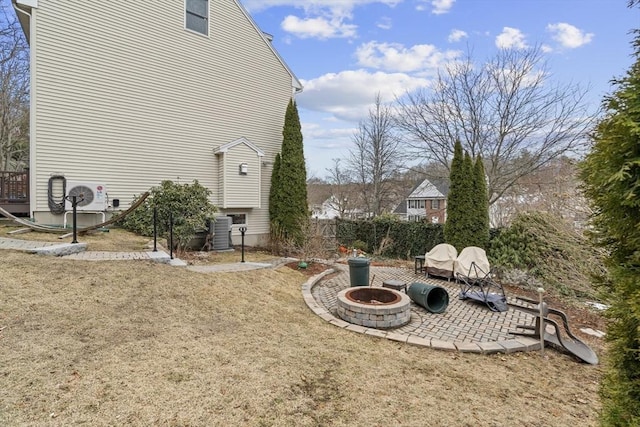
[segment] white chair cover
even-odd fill
[[[484,249],[475,246],[471,246],[463,249],[454,262],[454,273],[456,277],[459,275],[472,278],[484,277],[490,270],[490,265]],[[477,268],[471,268],[474,262]]]
[[[454,262],[457,257],[457,250],[452,245],[445,243],[437,245],[425,254],[425,267],[434,269],[447,271],[453,273],[454,269]]]

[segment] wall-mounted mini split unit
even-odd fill
[[[77,196],[77,211],[106,211],[108,206],[108,200],[106,186],[100,183],[79,181],[69,181],[66,182],[67,196],[65,200],[65,210],[69,211],[73,210],[72,201],[72,196]]]

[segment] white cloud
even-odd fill
[[[502,33],[496,37],[495,43],[498,48],[503,48],[510,49],[508,48],[524,49],[528,47],[526,43],[525,36],[519,29],[508,27],[504,27]]]
[[[354,7],[370,4],[383,4],[392,7],[402,2],[404,0],[303,0],[242,0],[244,7],[251,11],[258,11],[267,9],[271,7],[282,6],[288,6],[303,9],[307,12],[312,13],[317,13],[317,11],[323,9],[342,10],[351,11]]]
[[[278,6],[287,6],[304,10],[305,17],[290,15],[285,18],[281,24],[282,29],[301,38],[309,38],[316,37],[321,39],[336,38],[351,38],[356,36],[357,25],[347,23],[353,18],[352,13],[355,7],[371,4],[381,4],[393,7],[404,0],[280,0],[243,0],[243,6],[252,13]]]
[[[453,29],[450,33],[448,37],[448,41],[451,43],[456,42],[458,42],[464,38],[468,37],[468,35],[465,31],[457,29]]]
[[[455,0],[432,0],[431,5],[433,6],[432,13],[435,14],[444,14],[449,12],[449,11],[452,7]]]
[[[328,126],[324,126],[317,123],[305,122],[301,124],[303,134],[305,139],[311,139],[315,141],[322,140],[328,140],[328,142],[323,142],[317,145],[324,148],[340,148],[342,144],[335,142],[338,140],[349,139],[357,129],[356,127],[343,128],[339,128]]]
[[[586,44],[590,43],[594,35],[593,33],[586,33],[578,28],[567,23],[557,23],[555,24],[549,24],[546,28],[548,32],[552,33],[552,38],[561,44],[561,46],[565,48],[577,48]]]
[[[365,70],[351,70],[338,73],[330,73],[311,80],[301,81],[306,89],[296,97],[299,107],[314,111],[330,113],[342,120],[356,122],[365,117],[369,109],[373,104],[376,94],[379,93],[383,102],[390,102],[397,96],[401,96],[406,92],[429,86],[430,81],[426,79],[412,76],[402,73],[390,73],[378,72],[372,73]]]
[[[295,16],[289,15],[283,21],[281,25],[282,29],[301,38],[309,38],[311,37],[323,39],[332,38],[342,38],[355,37],[357,26],[344,23],[341,19],[335,18],[328,20],[322,17],[315,18],[301,19]]]
[[[541,47],[542,52],[544,53],[548,53],[553,52],[553,47],[546,44],[543,44]]]
[[[407,48],[400,44],[392,43],[380,43],[374,41],[361,45],[355,52],[359,65],[369,68],[380,69],[388,71],[403,72],[411,72],[434,71],[439,67],[447,62],[456,58],[461,54],[457,51],[440,51],[437,47],[427,44],[417,45]]]
[[[378,28],[380,28],[384,30],[390,30],[392,27],[392,22],[391,18],[387,17],[381,17],[376,24]]]

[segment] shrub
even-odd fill
[[[437,244],[444,242],[443,225],[424,222],[412,222],[402,221],[392,216],[381,216],[370,220],[361,220],[357,221],[347,220],[337,220],[336,235],[338,243],[348,247],[354,247],[357,241],[363,242],[365,247],[373,254],[391,258],[409,259],[413,256],[423,254]]]
[[[195,180],[190,184],[178,184],[168,180],[162,182],[160,186],[154,187],[150,190],[150,195],[141,206],[122,220],[121,225],[126,229],[145,236],[153,236],[153,215],[154,207],[157,207],[157,227],[158,235],[168,239],[169,233],[169,219],[172,214],[173,224],[174,242],[180,250],[184,250],[184,248],[194,236],[197,231],[206,227],[208,220],[212,218],[217,210],[209,201],[210,191]]]
[[[368,248],[366,243],[364,241],[360,240],[357,240],[353,242],[352,247],[355,249],[360,250],[366,252],[368,252]]]
[[[522,277],[527,276],[527,280],[518,280],[516,284],[531,284],[536,287],[540,283],[554,293],[566,296],[586,297],[596,299],[597,293],[591,282],[592,277],[604,271],[601,252],[592,246],[587,239],[573,230],[562,219],[558,219],[548,214],[537,212],[521,213],[515,218],[510,227],[495,233],[488,252],[492,265],[499,269],[502,277],[506,282],[509,277]],[[510,270],[518,270],[520,274],[514,275]]]
[[[601,388],[602,405],[601,426],[640,426],[640,184],[640,29],[636,29],[633,44],[635,61],[623,78],[614,80],[615,91],[604,99],[603,105],[605,112],[592,134],[594,145],[581,166],[581,177],[585,184],[585,195],[590,199],[594,212],[592,220],[594,241],[607,250],[606,264],[608,268],[608,275],[602,282],[602,288],[609,296],[611,304],[606,313],[608,318],[607,338],[610,348],[606,371]],[[638,0],[629,0],[629,7],[640,6]]]

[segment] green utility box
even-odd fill
[[[348,259],[350,282],[350,287],[363,286],[369,286],[369,281],[370,259],[366,258],[359,258],[350,258]]]

